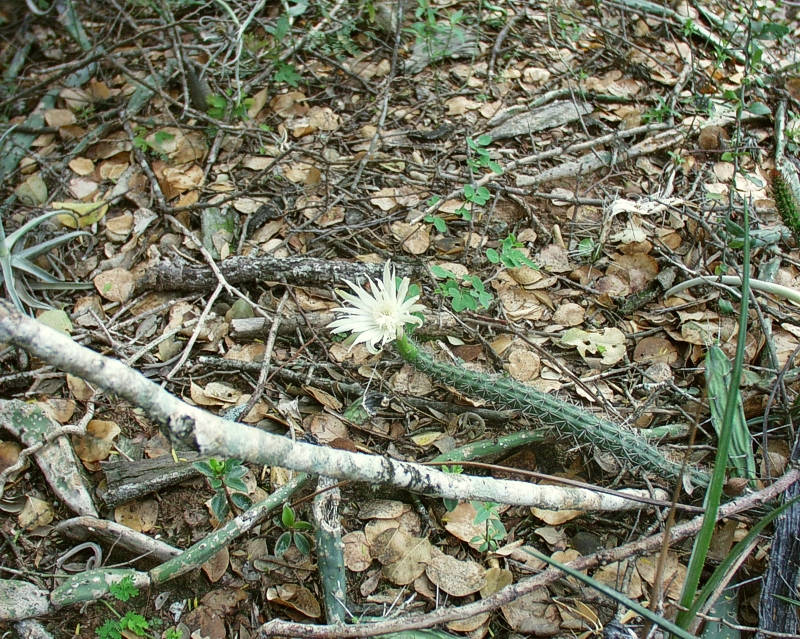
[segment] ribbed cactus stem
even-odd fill
[[[435,361],[425,349],[421,348],[406,335],[402,335],[395,341],[397,350],[404,359],[418,370],[468,395],[489,401],[497,408],[517,411],[551,428],[559,437],[568,438],[596,447],[601,451],[611,453],[621,461],[672,481],[681,478],[682,466],[666,457],[659,449],[632,430],[596,416],[578,407],[509,378],[472,372],[464,368]],[[709,482],[709,475],[688,465],[684,471],[694,485],[707,486]]]

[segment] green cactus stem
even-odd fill
[[[425,349],[421,348],[406,335],[402,335],[396,340],[397,350],[404,359],[418,370],[468,395],[485,399],[497,408],[514,410],[534,419],[553,430],[558,436],[593,446],[602,451],[613,454],[619,461],[672,481],[680,479],[683,474],[689,478],[693,485],[708,486],[709,476],[691,465],[683,469],[681,464],[669,459],[655,446],[631,430],[596,416],[575,405],[563,401],[506,377],[488,375],[435,361]]]

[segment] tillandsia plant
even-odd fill
[[[370,281],[370,292],[352,282],[346,281],[356,295],[339,291],[340,296],[352,305],[334,309],[340,316],[329,325],[334,333],[351,332],[350,346],[364,342],[370,352],[377,353],[384,346],[393,342],[400,355],[415,368],[460,391],[489,401],[499,409],[515,410],[552,428],[560,436],[597,447],[616,456],[619,460],[673,481],[684,475],[695,485],[707,486],[709,476],[691,465],[683,469],[682,465],[666,458],[660,450],[633,431],[596,416],[578,407],[506,377],[490,376],[436,361],[409,337],[406,329],[422,325],[423,321],[419,313],[425,308],[417,302],[419,295],[408,296],[409,282],[405,277],[398,283],[394,270],[387,261],[381,281]]]

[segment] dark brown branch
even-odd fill
[[[226,281],[233,285],[258,282],[280,282],[297,286],[320,286],[344,284],[345,280],[361,283],[368,277],[378,280],[382,277],[383,265],[303,257],[289,257],[285,258],[236,256],[219,263],[219,269]],[[137,283],[137,292],[148,290],[161,290],[199,291],[212,290],[219,282],[210,268],[191,264],[183,260],[171,261],[163,260],[145,269]],[[397,277],[409,277],[418,281],[427,276],[424,266],[396,263]]]

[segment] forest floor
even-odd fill
[[[389,347],[375,355],[326,329],[342,302],[335,292],[379,277],[387,260],[420,291],[426,321],[414,334],[434,357],[483,374],[501,374],[647,435],[671,459],[710,471],[714,462],[718,425],[707,394],[707,359],[714,345],[732,362],[737,353],[745,219],[749,219],[753,293],[746,319],[741,396],[743,437],[755,479],[747,488],[733,463],[727,487],[732,496],[766,487],[790,465],[800,332],[796,302],[800,297],[800,222],[789,176],[800,130],[796,16],[778,3],[512,2],[325,0],[321,2],[54,1],[52,5],[0,3],[0,177],[6,298],[84,346],[127,364],[174,395],[213,413],[321,446],[418,462],[539,427],[537,420],[481,402],[409,366]],[[544,564],[524,551],[532,547],[561,562],[630,545],[631,553],[587,572],[627,596],[673,619],[684,581],[693,537],[663,548],[634,549],[636,542],[696,515],[680,508],[668,523],[666,506],[613,512],[535,507],[415,496],[396,487],[348,481],[339,486],[349,613],[361,618],[391,619],[400,631],[407,616],[480,601],[541,571]],[[285,484],[291,474],[278,466],[205,464],[206,474],[231,479],[227,489],[190,467],[144,410],[9,345],[0,349],[0,396],[43,405],[55,423],[85,426],[88,434],[68,436],[101,517],[184,550],[201,541],[242,508],[234,492],[256,503]],[[323,624],[325,615],[308,485],[196,570],[113,605],[117,612],[134,611],[153,625],[123,633],[221,638],[255,636],[270,618]],[[22,469],[0,475],[0,579],[23,579],[48,592],[97,553],[100,566],[153,567],[112,543],[80,547],[63,524],[76,514],[58,499],[17,438],[2,431],[0,471],[22,460]],[[460,637],[594,634],[622,612],[616,602],[572,578],[548,581],[500,607],[437,627]],[[675,485],[590,445],[554,437],[462,466],[464,474],[556,484],[558,477],[607,488],[675,489]],[[755,629],[771,540],[767,534],[732,574],[735,625]],[[160,458],[188,470],[182,481],[120,503],[109,498],[120,469]],[[115,636],[116,618],[100,601],[51,613],[38,620],[54,636]],[[750,529],[754,516],[719,523],[707,565],[710,571]],[[704,491],[684,481],[679,503],[702,507]]]

